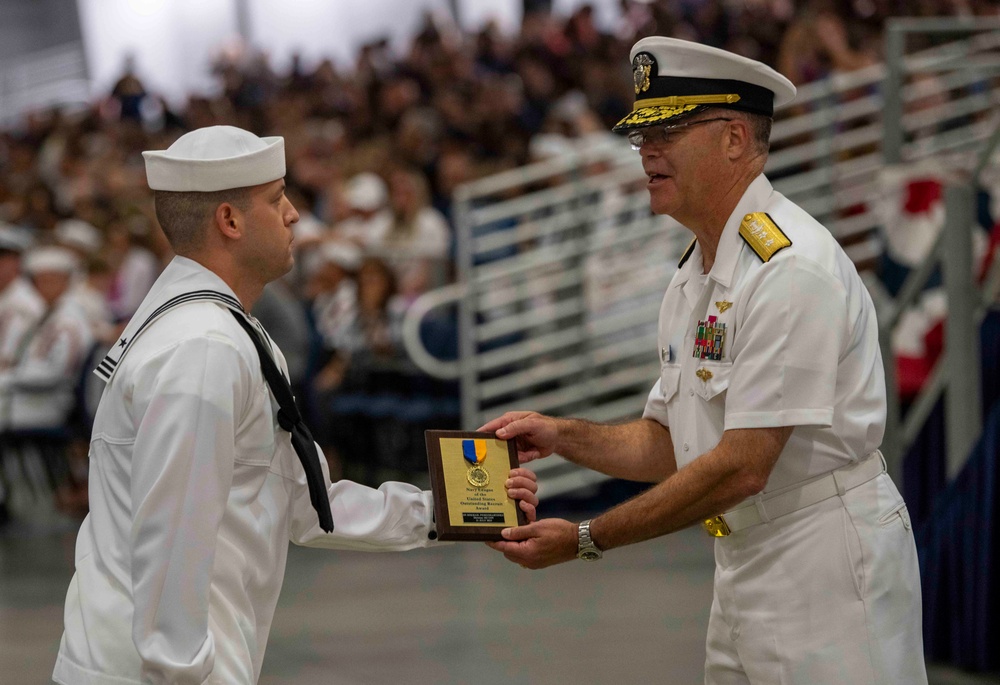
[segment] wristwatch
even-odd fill
[[[594,543],[591,537],[590,530],[591,520],[587,520],[580,523],[578,529],[578,548],[577,557],[582,560],[587,561],[593,561],[603,558],[603,553]]]

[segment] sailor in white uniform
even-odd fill
[[[12,430],[61,428],[65,425],[76,401],[75,392],[84,362],[93,343],[91,328],[83,310],[68,294],[74,279],[79,273],[78,257],[64,247],[38,247],[25,255],[23,268],[43,303],[44,311],[20,337],[11,366],[0,372],[0,429]]]
[[[45,311],[45,304],[39,294],[24,278],[22,272],[22,255],[30,247],[31,241],[23,232],[9,225],[0,225],[0,370],[9,367],[13,362],[17,350],[24,335],[35,324]]]
[[[580,525],[551,518],[511,531],[495,547],[516,562],[535,569],[574,558],[597,559],[606,551],[700,523],[716,542],[715,594],[709,623],[705,682],[714,685],[926,684],[922,649],[920,591],[916,552],[905,504],[886,472],[878,449],[884,433],[886,392],[873,303],[851,261],[826,229],[773,188],[763,174],[773,107],[794,98],[794,85],[765,65],[724,51],[674,39],[655,37],[640,40],[631,51],[636,99],[634,110],[616,126],[641,154],[653,212],[673,216],[695,236],[665,294],[659,320],[660,375],[648,398],[642,419],[616,427],[513,411],[482,427],[519,441],[522,462],[555,453],[613,476],[658,483],[641,495]]]
[[[286,273],[292,266],[292,225],[299,216],[284,195],[285,158],[282,138],[261,138],[234,127],[212,127],[185,134],[166,151],[145,152],[148,183],[154,191],[158,218],[178,255],[161,275],[118,342],[96,371],[107,383],[96,415],[90,453],[90,512],[78,535],[75,572],[65,602],[65,629],[52,678],[64,684],[187,683],[249,684],[257,681],[284,572],[288,544],[371,551],[404,550],[431,545],[436,537],[430,493],[404,483],[386,483],[376,490],[343,480],[329,485],[327,466],[292,403],[284,357],[256,321],[245,314],[268,282]],[[532,474],[518,469],[510,492],[532,519],[537,498]]]

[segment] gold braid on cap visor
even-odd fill
[[[665,121],[690,111],[702,105],[719,104],[731,104],[740,100],[740,94],[720,94],[718,95],[704,95],[674,96],[636,100],[634,104],[634,110],[615,125],[612,130],[617,131],[626,128],[639,127]]]

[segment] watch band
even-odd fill
[[[590,530],[591,519],[580,523],[578,527],[578,548],[577,557],[586,561],[594,561],[602,558],[603,554],[601,550],[595,545],[591,537]]]

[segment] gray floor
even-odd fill
[[[477,542],[442,549],[379,555],[292,548],[283,593],[270,640],[261,684],[342,685],[393,683],[475,683],[483,685],[525,683],[700,683],[712,573],[711,541],[693,529],[665,539],[614,552],[601,562],[568,564],[541,572],[524,571]],[[62,599],[71,574],[76,524],[42,511],[30,526],[20,521],[0,531],[0,683],[15,685],[47,682],[60,635]],[[937,667],[931,671],[933,685],[996,682]]]

